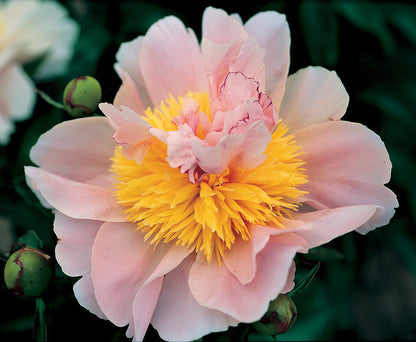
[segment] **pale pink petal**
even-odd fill
[[[170,16],[160,20],[151,26],[143,40],[140,52],[140,69],[151,99],[153,103],[158,104],[167,98],[170,94],[174,97],[186,95],[189,91],[196,92],[208,90],[208,86],[199,45],[195,35],[190,29],[187,30],[183,24],[178,18]]]
[[[97,316],[102,319],[106,319],[106,317],[99,306],[96,299],[93,285],[91,275],[89,272],[76,282],[73,287],[74,294],[79,304]]]
[[[192,293],[198,303],[209,308],[221,311],[233,317],[242,322],[252,322],[261,318],[266,311],[270,301],[275,298],[285,288],[289,272],[292,266],[292,261],[297,251],[301,249],[301,246],[293,245],[272,240],[267,243],[267,244],[257,256],[257,263],[262,267],[258,267],[255,277],[252,282],[243,285],[239,281],[226,267],[217,265],[219,263],[196,262],[192,267],[190,272],[189,285]]]
[[[17,121],[27,119],[32,113],[36,98],[35,95],[33,82],[18,64],[10,64],[0,70],[0,111],[3,116]]]
[[[123,213],[124,207],[119,206],[112,190],[101,187],[73,181],[46,171],[36,167],[25,167],[27,183],[33,190],[36,194],[41,196],[41,200],[45,201],[62,213],[73,218],[98,220],[116,222],[122,222],[126,220],[126,216]]]
[[[199,305],[195,300],[190,291],[188,285],[189,272],[192,265],[195,261],[195,257],[193,254],[183,261],[180,266],[169,273],[165,276],[158,303],[152,319],[152,324],[157,330],[161,338],[168,341],[176,341],[195,340],[209,333],[213,332],[226,330],[230,326],[235,326],[238,322],[231,317],[218,311]]]
[[[337,237],[345,234],[358,228],[370,220],[377,211],[377,207],[370,205],[358,205],[354,206],[339,207],[334,209],[326,209],[305,213],[295,213],[293,220],[288,220],[284,224],[286,229],[278,232],[282,236],[286,234],[285,230],[292,232],[300,236],[307,241],[307,249],[316,247],[326,243]],[[280,239],[278,235],[273,238]]]
[[[226,44],[231,42],[236,39],[240,39],[243,40],[247,38],[247,34],[245,31],[240,19],[233,16],[229,16],[224,10],[211,7],[207,7],[203,13],[202,24],[202,36],[210,41],[215,44]]]
[[[144,108],[151,107],[160,103],[154,104],[150,98],[143,77],[140,67],[140,52],[142,47],[143,37],[144,36],[140,36],[130,42],[122,43],[116,55],[116,59],[119,63],[119,64],[126,72],[131,78],[138,93],[143,104]]]
[[[114,105],[121,110],[121,106],[127,107],[140,115],[144,115],[145,109],[146,109],[143,103],[133,79],[119,64],[115,64],[115,69],[122,80],[122,84],[117,93],[114,99]]]
[[[304,127],[311,125],[333,120],[339,120],[344,114],[348,105],[349,97],[341,81],[335,71],[330,71],[321,67],[308,67],[298,71],[287,79],[286,88],[281,106],[280,107],[279,114],[284,123],[289,127],[290,132],[294,132]],[[277,105],[280,101],[272,96],[273,103]]]
[[[256,255],[262,250],[269,240],[270,234],[270,230],[261,228],[257,229],[251,229],[251,239],[248,241],[244,241],[240,238],[235,241],[231,249],[226,252],[223,259],[228,271],[236,277],[242,285],[249,283],[253,280],[257,270]]]
[[[273,11],[259,12],[245,23],[245,28],[248,34],[254,37],[259,47],[265,49],[264,61],[265,69],[265,76],[266,80],[265,91],[271,96],[276,107],[280,106],[283,95],[287,75],[289,67],[290,58],[289,54],[290,44],[290,34],[285,15]]]
[[[97,177],[110,174],[111,158],[114,152],[116,146],[112,138],[113,131],[105,118],[101,117],[91,117],[66,121],[59,124],[42,135],[30,151],[30,157],[32,161],[43,169],[50,172],[69,179],[81,182],[94,183]],[[106,186],[110,187],[112,183],[108,182]]]
[[[122,326],[132,322],[132,304],[135,299],[145,284],[149,284],[170,271],[170,267],[176,267],[186,256],[189,250],[165,243],[156,246],[144,241],[144,233],[137,230],[136,224],[126,223],[106,223],[100,228],[95,240],[92,253],[92,277],[98,303],[107,317],[116,325]],[[151,291],[154,295],[157,291],[151,286],[157,286],[157,281],[142,292]],[[137,302],[146,303],[145,298],[137,297]],[[141,310],[151,310],[150,306]],[[148,305],[152,306],[153,302],[149,300]],[[136,335],[142,333],[135,330]]]
[[[374,223],[365,229],[370,229],[376,226],[387,224],[394,212],[394,208],[398,206],[397,199],[393,192],[382,185],[390,181],[391,163],[385,147],[379,136],[361,124],[342,121],[333,121],[305,128],[295,133],[295,141],[300,145],[303,152],[302,158],[306,163],[306,168],[309,181],[303,188],[309,192],[306,196],[306,202],[318,209],[325,208],[336,208],[342,206],[370,204],[384,208],[384,214],[373,217]]]
[[[158,301],[163,282],[163,277],[159,277],[151,282],[144,285],[137,293],[132,304],[133,310],[133,319],[129,326],[134,326],[134,341],[142,341],[150,323]]]
[[[103,223],[102,221],[84,220],[74,219],[64,215],[56,210],[55,214],[54,231],[58,239],[55,251],[56,258],[64,273],[72,277],[84,275],[90,272],[91,268],[91,256],[92,248],[96,234]]]
[[[295,286],[295,281],[294,283],[296,270],[296,265],[294,261],[292,261],[292,264],[289,270],[287,279],[286,283],[284,287],[281,291],[280,293],[285,294],[291,291]]]
[[[99,106],[100,110],[105,114],[114,130],[113,139],[122,146],[123,154],[129,159],[134,159],[139,164],[141,164],[146,153],[151,144],[149,139],[154,136],[149,132],[150,124],[134,111],[128,108],[123,106],[119,109],[112,105],[107,103],[101,103]]]

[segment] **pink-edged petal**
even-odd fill
[[[73,181],[36,167],[25,167],[27,183],[40,198],[42,203],[46,202],[53,207],[67,216],[74,218],[118,222],[124,222],[126,217],[123,213],[124,208],[119,205],[112,191],[105,188],[84,183]]]
[[[161,244],[156,247],[144,241],[144,233],[138,231],[136,224],[126,223],[107,223],[100,228],[95,240],[92,253],[92,277],[98,303],[107,317],[116,325],[122,326],[132,322],[133,315],[132,304],[144,285],[149,284],[170,271],[170,267],[176,267],[186,256],[189,250],[173,245]],[[137,301],[144,303],[146,299],[137,297]],[[141,310],[150,310],[150,306]],[[153,305],[150,300],[149,305]]]
[[[398,206],[398,202],[394,193],[383,185],[390,180],[391,170],[391,163],[385,147],[379,136],[361,124],[342,121],[333,121],[305,128],[295,133],[295,139],[304,153],[302,157],[306,164],[307,174],[309,179],[308,183],[304,185],[304,189],[309,192],[306,196],[306,202],[318,209],[325,208],[336,208],[342,206],[370,204],[384,208],[382,215],[375,216],[373,225],[367,226],[367,230],[388,223],[394,212],[394,208]]]
[[[0,70],[0,111],[5,116],[14,120],[22,120],[26,119],[31,115],[36,99],[34,89],[34,85],[32,81],[29,77],[23,70],[21,66],[17,64],[10,64]]]
[[[74,294],[79,304],[97,316],[102,319],[106,319],[106,317],[98,304],[96,299],[93,285],[91,275],[91,273],[86,274],[74,284],[73,288]]]
[[[294,261],[292,261],[292,264],[289,270],[288,275],[285,286],[283,288],[280,293],[285,294],[289,292],[295,287],[295,283],[294,281],[295,279],[296,265]]]
[[[265,49],[264,59],[266,84],[265,89],[266,93],[272,96],[275,106],[279,107],[283,96],[290,60],[290,34],[285,15],[272,11],[268,11],[258,13],[247,21],[245,25],[245,29],[249,35],[254,37],[259,47]]]
[[[57,125],[53,128],[42,135],[30,151],[31,160],[45,170],[63,177],[76,181],[96,184],[97,177],[110,174],[111,158],[114,153],[115,144],[112,138],[113,131],[105,118],[101,117],[91,117],[66,121]],[[110,182],[107,182],[107,187],[111,186]]]
[[[58,239],[55,251],[56,258],[64,273],[70,276],[80,276],[89,273],[91,269],[91,255],[93,243],[96,235],[103,222],[101,221],[73,219],[59,212],[55,212],[54,231]]]
[[[242,322],[252,322],[261,318],[266,311],[270,301],[275,298],[285,288],[294,255],[303,247],[273,240],[270,240],[260,253],[257,254],[257,264],[262,266],[258,267],[254,280],[247,284],[241,284],[239,280],[229,271],[227,267],[221,266],[216,263],[196,262],[191,268],[189,280],[189,286],[193,295],[199,304],[212,309],[218,310],[233,317]]]
[[[201,144],[197,141],[192,141],[191,146],[200,167],[205,171],[209,173],[221,173],[232,162],[234,167],[241,167],[246,169],[250,169],[259,165],[266,159],[266,155],[263,154],[267,146],[271,139],[271,135],[269,131],[266,127],[263,121],[259,120],[244,134],[236,134],[225,136],[214,146],[205,145]]]
[[[115,69],[122,81],[123,82],[114,99],[114,105],[121,110],[121,106],[127,107],[140,115],[144,114],[146,108],[145,107],[132,77],[118,64],[116,64]]]
[[[269,229],[264,229],[261,227],[258,229],[251,229],[251,238],[248,242],[241,239],[237,239],[230,250],[224,255],[224,262],[230,273],[234,275],[238,279],[241,284],[245,284],[249,283],[253,280],[257,270],[256,255],[262,250],[269,240],[270,234],[271,233]]]
[[[154,104],[150,98],[148,91],[146,87],[140,67],[140,57],[139,57],[142,46],[143,36],[140,36],[135,39],[129,42],[122,43],[116,55],[116,59],[121,68],[125,70],[125,71],[131,78],[143,104],[144,108],[151,107],[158,104]]]
[[[166,275],[163,284],[158,303],[152,319],[152,324],[157,330],[159,334],[164,340],[175,341],[184,341],[197,339],[209,333],[213,332],[226,330],[230,326],[235,326],[238,322],[231,317],[218,311],[199,305],[195,300],[190,291],[188,285],[188,279],[190,270],[195,260],[195,256],[191,255],[181,263],[181,265]]]
[[[167,98],[170,94],[174,97],[186,95],[189,91],[195,92],[208,90],[208,86],[199,45],[195,35],[190,29],[187,30],[183,24],[178,18],[170,16],[160,20],[151,26],[143,40],[140,52],[140,70],[153,103],[158,104]]]
[[[105,114],[114,130],[113,138],[118,144],[122,145],[124,155],[129,159],[133,159],[140,165],[151,143],[149,139],[154,136],[149,132],[150,124],[134,111],[128,108],[123,106],[119,109],[112,105],[107,103],[101,103],[99,106],[100,110]]]
[[[304,127],[333,120],[339,120],[344,114],[348,105],[349,97],[341,81],[335,71],[330,71],[321,67],[308,67],[298,71],[294,74],[289,76],[287,80],[286,87],[282,103],[279,112],[281,118],[288,127],[290,132],[294,132]],[[273,101],[275,105],[280,102],[272,96]]]
[[[202,36],[210,41],[215,44],[226,44],[231,42],[236,39],[240,39],[242,40],[247,38],[247,34],[244,29],[244,28],[240,19],[234,16],[229,16],[224,10],[211,7],[207,7],[203,13],[202,26]]]
[[[370,205],[357,205],[355,206],[348,206],[331,209],[326,209],[305,213],[295,213],[293,220],[288,220],[285,224],[286,229],[300,236],[307,241],[307,250],[326,243],[337,237],[345,234],[358,228],[370,220],[377,211],[377,207]],[[286,233],[283,231],[280,235],[284,236]],[[281,239],[277,235],[276,239]]]

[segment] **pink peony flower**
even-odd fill
[[[66,10],[59,3],[52,1],[28,0],[10,0],[0,3],[0,144],[7,144],[14,129],[13,121],[26,120],[32,112],[35,102],[35,97],[33,81],[22,68],[22,64],[40,59],[40,62],[33,75],[37,80],[49,78],[61,74],[65,71],[72,54],[73,45],[78,34],[78,26],[73,20],[68,18]]]
[[[56,248],[56,257],[66,275],[82,277],[74,286],[75,296],[83,307],[119,326],[128,325],[127,336],[141,341],[150,323],[165,340],[189,340],[245,322],[257,321],[265,313],[271,300],[293,288],[295,254],[325,243],[340,235],[355,230],[363,234],[390,221],[398,204],[395,194],[383,185],[389,181],[391,169],[388,153],[379,137],[363,125],[340,120],[348,105],[348,95],[336,73],[319,67],[307,67],[288,77],[290,35],[285,16],[274,12],[260,12],[243,25],[238,15],[228,15],[220,9],[206,8],[203,17],[202,40],[199,44],[193,32],[175,17],[167,17],[155,23],[145,35],[122,45],[117,55],[116,69],[123,82],[113,104],[104,103],[99,106],[106,117],[91,117],[61,123],[42,136],[31,151],[31,158],[39,167],[26,167],[28,182],[43,204],[55,211],[55,231],[59,241]]]

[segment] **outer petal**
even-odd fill
[[[329,71],[321,67],[308,67],[300,70],[288,78],[282,104],[281,103],[279,114],[284,123],[288,126],[290,132],[294,132],[304,127],[332,120],[338,120],[344,115],[349,101],[349,97],[341,81],[334,71]],[[279,103],[279,99],[272,97],[274,104]]]
[[[249,19],[245,25],[246,32],[255,38],[257,43],[260,47],[265,49],[264,62],[266,69],[266,82],[265,89],[267,93],[271,95],[277,108],[280,106],[285,86],[286,79],[289,67],[290,57],[289,53],[290,45],[290,34],[285,15],[272,11],[268,11],[259,13]]]
[[[30,151],[30,156],[31,160],[45,170],[63,177],[76,181],[96,184],[97,178],[102,178],[103,175],[109,175],[109,171],[111,164],[111,158],[114,153],[115,145],[112,135],[113,131],[105,118],[100,117],[85,118],[72,120],[61,123],[42,135]],[[111,177],[108,177],[107,187],[110,187]]]
[[[121,110],[121,106],[127,107],[139,114],[143,114],[146,109],[141,98],[134,81],[130,75],[119,65],[121,64],[116,64],[115,69],[122,80],[122,84],[116,95],[114,101],[114,105]]]
[[[251,322],[260,319],[267,309],[270,301],[276,297],[285,287],[294,256],[302,247],[284,242],[274,241],[270,241],[262,251],[257,256],[257,263],[262,267],[258,267],[256,275],[252,282],[244,285],[240,283],[236,277],[230,273],[227,267],[221,267],[216,263],[206,263],[196,262],[191,268],[189,280],[189,286],[193,295],[198,303],[209,308],[221,311],[233,317],[242,322]]]
[[[235,326],[238,322],[233,318],[218,311],[202,306],[197,303],[189,290],[188,283],[188,278],[190,269],[195,260],[195,256],[189,256],[180,266],[166,275],[164,281],[158,304],[152,319],[152,324],[157,330],[162,339],[172,341],[176,340],[178,341],[193,340],[201,337],[209,333],[213,332],[226,330],[230,325]]]
[[[306,249],[310,249],[326,243],[337,237],[345,234],[358,228],[370,220],[377,212],[377,207],[370,205],[358,205],[354,206],[341,207],[334,209],[327,209],[306,213],[296,213],[293,220],[288,220],[285,224],[285,230],[278,232],[282,235],[288,234],[286,232],[294,233],[307,241]]]
[[[161,285],[157,282],[145,288],[143,287],[161,277],[175,267],[186,257],[188,250],[173,245],[163,244],[156,247],[144,241],[144,234],[136,229],[136,225],[128,223],[110,223],[106,222],[100,229],[95,240],[92,253],[92,276],[97,300],[104,313],[115,325],[122,326],[133,321],[133,311],[136,312],[134,319],[140,319],[137,315],[137,310],[132,307],[133,302],[144,303],[150,306],[142,309],[147,313],[144,321],[148,320],[151,309],[157,296],[157,288],[152,287]],[[152,300],[141,297],[140,293],[144,295],[151,293],[155,296]],[[138,331],[139,323],[134,331],[137,336],[144,332]]]
[[[122,222],[127,219],[123,213],[124,208],[118,204],[112,191],[101,187],[73,181],[56,175],[35,167],[25,167],[27,183],[40,198],[41,201],[46,202],[51,206],[66,215],[74,218],[107,221]]]
[[[208,86],[205,74],[201,55],[199,45],[194,33],[190,30],[187,30],[181,21],[175,17],[167,17],[160,20],[151,26],[143,40],[140,55],[140,69],[151,99],[154,104],[158,104],[165,99],[171,94],[175,97],[187,94],[190,91],[194,92],[208,90]]]
[[[101,221],[74,219],[66,216],[59,212],[55,212],[54,231],[57,236],[58,240],[55,252],[56,258],[64,273],[72,277],[84,275],[90,272],[91,268],[91,256],[93,243],[96,235],[103,222]]]
[[[140,36],[130,42],[122,43],[116,55],[116,58],[120,66],[131,78],[143,104],[144,108],[153,107],[154,105],[150,98],[144,82],[142,73],[140,67],[140,59],[139,57],[142,46],[143,36]],[[124,78],[120,75],[122,78],[124,83]]]
[[[102,311],[98,304],[95,296],[94,289],[91,276],[91,272],[85,275],[75,283],[73,288],[74,294],[77,300],[80,304],[82,306],[97,316],[102,319],[106,319],[106,317]]]
[[[304,187],[309,193],[306,197],[306,202],[318,209],[325,208],[334,208],[351,205],[370,204],[384,208],[383,214],[373,218],[374,222],[365,229],[371,229],[388,223],[394,212],[394,208],[398,206],[396,196],[387,188],[382,185],[390,180],[391,164],[388,154],[382,141],[376,134],[360,124],[340,121],[319,124],[302,129],[295,134],[295,139],[305,153],[302,157],[305,162],[309,181]]]

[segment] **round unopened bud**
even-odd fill
[[[38,250],[29,247],[25,247],[13,253],[9,258],[4,269],[4,277],[7,288],[17,295],[27,297],[38,297],[44,293],[50,281],[52,274],[52,266],[48,255]]]
[[[102,94],[101,87],[98,81],[94,78],[90,76],[82,76],[74,79],[70,81],[64,89],[63,98],[64,107],[70,115],[76,116],[80,116],[87,115],[93,112],[97,107],[101,99]]]
[[[295,304],[291,298],[285,294],[281,294],[274,300],[270,302],[269,307],[267,311],[263,317],[258,321],[253,323],[253,326],[259,333],[267,335],[274,335],[283,333],[290,329],[293,325],[296,319],[297,313],[297,309]]]

